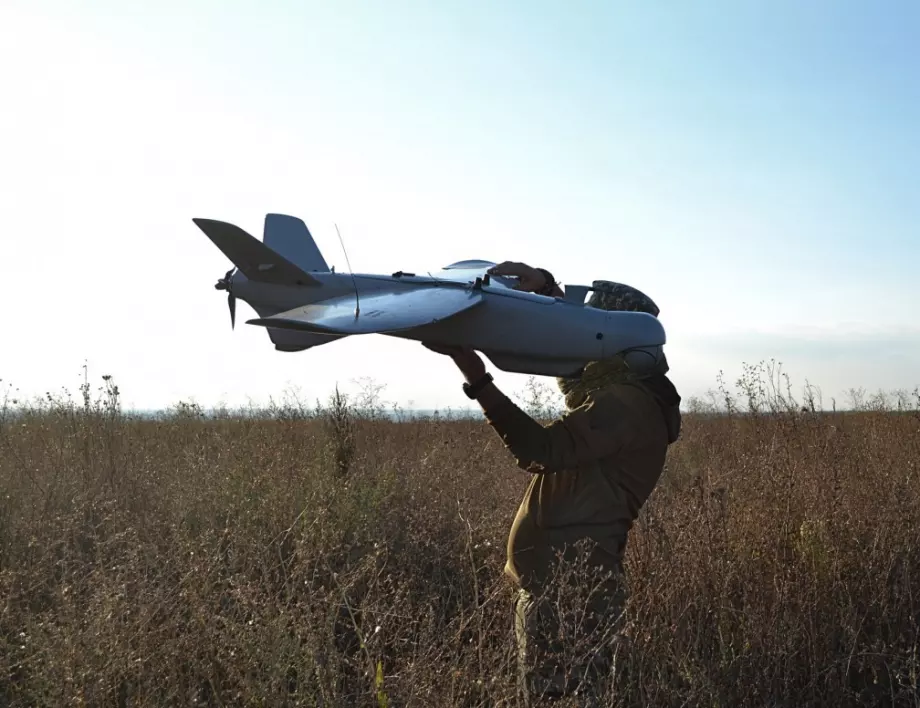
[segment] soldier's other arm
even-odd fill
[[[487,270],[489,274],[514,277],[519,279],[513,289],[556,297],[564,297],[564,292],[560,287],[552,273],[544,268],[534,267],[524,263],[512,261],[505,261]]]
[[[602,395],[546,425],[537,422],[503,393],[491,382],[482,391],[478,399],[489,424],[501,438],[521,469],[531,473],[552,473],[573,468],[616,453],[631,442],[635,436],[634,418],[624,402],[612,395]]]

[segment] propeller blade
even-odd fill
[[[231,325],[232,329],[235,329],[236,298],[233,293],[232,284],[232,277],[236,269],[237,268],[233,268],[227,272],[226,275],[215,284],[215,288],[219,290],[226,290],[228,293],[228,306],[230,310],[231,320]]]

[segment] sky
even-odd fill
[[[0,378],[26,396],[79,387],[86,362],[91,376],[113,375],[128,408],[163,408],[180,400],[236,406],[296,395],[310,402],[369,379],[384,386],[383,399],[414,408],[468,407],[452,362],[409,341],[378,335],[353,337],[297,354],[275,352],[263,328],[243,324],[254,312],[242,302],[232,331],[225,296],[213,284],[232,266],[191,221],[195,216],[230,221],[259,236],[266,212],[290,213],[305,220],[329,264],[347,269],[334,226],[339,225],[353,270],[366,273],[425,272],[462,259],[514,260],[548,268],[563,282],[624,281],[650,294],[660,307],[672,377],[685,399],[713,388],[720,370],[731,383],[749,362],[780,361],[797,391],[807,380],[829,399],[854,388],[892,390],[920,385],[920,149],[920,3],[835,0],[716,2],[317,2],[1,0],[0,5],[0,288]],[[527,377],[490,369],[508,393],[522,392]]]

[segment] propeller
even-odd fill
[[[225,276],[218,281],[215,286],[215,289],[222,290],[226,290],[228,293],[228,305],[230,312],[232,329],[235,329],[235,321],[236,299],[232,289],[232,277],[236,269],[233,268],[227,272]]]

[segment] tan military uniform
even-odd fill
[[[609,668],[610,630],[626,597],[621,564],[630,528],[661,475],[669,442],[676,438],[675,417],[679,428],[679,414],[672,400],[663,405],[659,396],[637,381],[621,381],[590,392],[582,404],[545,427],[532,419],[507,397],[485,412],[488,420],[514,456],[519,467],[533,474],[508,538],[506,572],[520,587],[515,607],[522,691],[527,696],[570,695],[578,684],[594,693],[602,692]],[[562,621],[552,598],[557,589],[553,576],[557,554],[574,561],[574,544],[582,541],[590,545],[589,563],[612,575],[582,601],[594,612],[593,618],[580,617],[579,626],[587,641],[607,648],[583,653],[554,640]]]

